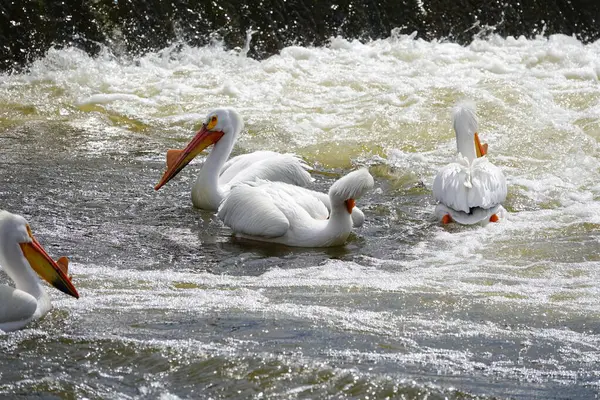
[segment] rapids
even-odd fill
[[[226,51],[218,41],[203,48],[179,44],[139,57],[117,57],[105,48],[96,58],[74,48],[52,49],[25,73],[0,76],[0,207],[26,216],[40,241],[53,257],[68,255],[80,299],[76,301],[48,288],[55,308],[46,318],[22,331],[0,335],[0,395],[48,395],[63,398],[422,398],[592,398],[600,389],[600,102],[600,42],[586,44],[563,34],[532,39],[490,36],[464,46],[444,41],[427,41],[393,32],[390,38],[363,43],[335,37],[324,47],[287,47],[262,62],[246,57],[247,48]],[[366,222],[343,248],[297,249],[236,239],[212,214],[191,208],[190,189],[203,157],[156,193],[152,188],[163,172],[166,149],[184,146],[206,113],[216,106],[234,106],[245,119],[246,128],[233,154],[265,149],[299,154],[315,167],[316,187],[325,191],[336,178],[359,166],[368,166],[376,181],[375,189],[357,202],[366,215]],[[482,227],[440,226],[433,218],[432,180],[438,169],[453,159],[455,146],[450,107],[463,98],[477,103],[482,141],[489,143],[489,158],[505,172],[509,187],[507,221]]]

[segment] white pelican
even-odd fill
[[[489,162],[486,156],[488,146],[480,143],[478,135],[478,123],[473,104],[462,103],[455,106],[453,114],[453,121],[459,155],[457,161],[442,168],[435,178],[433,185],[433,195],[439,203],[436,207],[435,214],[444,224],[454,221],[468,225],[484,221],[495,222],[504,217],[506,211],[501,205],[507,195],[507,187],[505,178],[501,170]]]
[[[244,126],[242,118],[235,110],[228,108],[221,108],[213,111],[208,114],[202,127],[184,150],[171,149],[167,151],[167,169],[160,181],[154,188],[158,190],[177,174],[204,149],[214,143],[214,147],[207,158],[192,188],[192,202],[195,207],[208,210],[216,211],[222,201],[227,195],[234,184],[259,179],[276,182],[283,182],[303,187],[309,185],[313,180],[307,171],[311,168],[295,155],[289,154],[282,154],[270,151],[260,151],[237,156],[227,161],[239,134]],[[364,215],[360,209],[355,208],[352,213],[353,223],[356,227],[361,226],[364,221]],[[331,209],[328,196],[322,193],[322,200],[327,209]]]
[[[56,262],[49,256],[33,235],[24,217],[0,210],[0,264],[14,283],[15,287],[0,285],[0,331],[13,331],[21,328],[30,322],[38,319],[45,315],[51,308],[51,303],[36,273],[56,288],[78,299],[79,295],[68,276],[68,261],[67,257],[62,257]]]
[[[280,182],[255,181],[242,183],[234,186],[219,208],[218,217],[239,236],[251,239],[302,247],[323,247],[344,245],[353,227],[353,219],[351,215],[357,198],[361,196],[374,185],[373,178],[366,169],[359,169],[341,178],[332,185],[329,192],[331,211],[329,211],[322,200],[323,194],[300,187]]]
[[[234,109],[222,108],[210,112],[201,128],[185,149],[181,150],[170,149],[167,153],[167,169],[159,183],[155,186],[155,190],[159,189],[182,170],[188,163],[207,147],[214,143],[213,148],[206,160],[192,188],[192,202],[195,207],[203,209],[216,211],[233,184],[258,179],[286,182],[294,185],[305,186],[312,182],[312,178],[308,172],[309,166],[293,154],[284,154],[268,151],[258,151],[253,153],[237,156],[226,162],[244,125],[241,117]]]

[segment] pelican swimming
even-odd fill
[[[331,186],[328,195],[331,210],[327,209],[322,199],[325,194],[285,183],[258,181],[242,183],[234,186],[219,208],[217,216],[239,236],[256,240],[279,243],[291,246],[308,247],[324,247],[344,245],[353,227],[352,213],[357,199],[374,186],[374,180],[366,169],[360,169],[344,176]]]
[[[185,149],[181,150],[170,149],[167,153],[167,169],[154,190],[159,189],[175,176],[193,159],[203,150],[214,143],[214,147],[207,158],[192,188],[192,202],[195,207],[207,210],[216,211],[220,204],[230,191],[231,187],[237,183],[261,179],[274,182],[283,182],[304,187],[313,181],[308,171],[310,167],[294,154],[282,154],[270,151],[260,151],[237,156],[228,161],[227,160],[244,125],[241,117],[235,110],[228,108],[220,108],[209,113],[201,128]],[[361,210],[355,208],[352,215],[355,226],[361,226],[364,220],[364,215]],[[328,196],[324,195],[322,199],[326,207],[330,209]]]
[[[33,235],[24,217],[0,210],[0,265],[15,284],[15,287],[0,284],[0,331],[12,331],[22,328],[30,322],[38,319],[45,315],[51,308],[51,302],[42,285],[38,275],[48,282],[53,286],[63,292],[77,298],[80,296],[68,276],[68,261],[67,257],[62,257],[56,262],[49,256]]]
[[[458,154],[458,160],[442,168],[434,179],[433,188],[434,197],[440,203],[436,206],[435,214],[444,224],[455,221],[461,224],[473,224],[484,221],[497,222],[506,212],[501,204],[507,197],[507,187],[505,178],[501,170],[490,162],[486,156],[488,146],[480,143],[478,135],[478,123],[473,104],[462,103],[456,106],[453,113],[453,122],[456,135]]]
[[[159,189],[176,175],[205,148],[213,144],[215,145],[207,158],[192,188],[192,202],[195,207],[203,209],[216,211],[234,183],[257,179],[264,179],[272,181],[279,181],[301,186],[305,186],[313,181],[308,171],[310,167],[293,154],[282,154],[270,151],[260,151],[235,157],[226,162],[244,125],[241,117],[234,109],[222,108],[210,112],[201,128],[185,149],[181,150],[167,150],[167,169],[159,183],[155,186],[155,190]]]

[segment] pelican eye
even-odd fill
[[[210,117],[207,123],[207,128],[208,130],[212,130],[217,124],[218,123],[218,119],[217,116],[212,115],[214,116]]]

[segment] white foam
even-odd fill
[[[139,102],[147,104],[152,104],[153,102],[133,94],[121,93],[114,93],[110,94],[97,94],[81,100],[77,103],[78,105],[95,104],[105,104],[120,100],[125,101],[130,101]]]
[[[336,36],[324,47],[288,47],[279,54],[259,61],[244,57],[244,51],[226,51],[217,44],[200,48],[176,45],[134,60],[121,60],[105,50],[95,58],[73,48],[52,49],[25,74],[3,75],[0,81],[0,101],[34,108],[35,113],[10,112],[6,118],[27,121],[32,119],[65,121],[86,133],[80,148],[81,155],[130,151],[131,140],[139,134],[118,119],[146,124],[144,150],[146,159],[164,159],[164,150],[171,147],[171,140],[191,137],[193,128],[214,107],[234,106],[243,114],[249,134],[241,135],[238,150],[268,149],[304,154],[310,163],[320,159],[322,146],[339,144],[339,158],[360,156],[361,163],[388,163],[396,175],[413,175],[430,190],[436,170],[455,158],[456,146],[451,126],[451,108],[458,100],[471,99],[478,105],[481,140],[489,144],[489,159],[505,171],[509,185],[508,218],[503,223],[471,228],[440,227],[426,217],[433,214],[433,202],[422,204],[424,223],[417,228],[431,232],[409,248],[401,247],[384,259],[356,256],[353,262],[335,261],[293,270],[280,263],[258,276],[231,276],[180,270],[177,264],[164,271],[143,271],[124,266],[71,265],[83,297],[76,301],[52,294],[55,304],[78,315],[118,309],[142,310],[152,308],[193,313],[230,310],[309,321],[333,328],[393,337],[412,349],[417,348],[412,336],[402,330],[407,324],[423,337],[439,335],[512,335],[510,330],[498,324],[460,320],[447,313],[434,320],[398,303],[398,309],[377,310],[371,303],[310,303],[325,291],[332,297],[345,292],[364,296],[409,299],[431,296],[434,311],[455,300],[459,311],[474,305],[517,308],[573,316],[595,315],[600,305],[598,256],[586,247],[598,240],[596,224],[600,224],[600,162],[598,155],[600,41],[586,45],[571,36],[557,35],[532,39],[494,36],[476,39],[468,46],[436,41],[430,42],[394,32],[390,38],[363,43]],[[418,362],[448,360],[454,366],[471,369],[468,352],[424,351],[423,347],[402,357]],[[587,346],[599,346],[593,334],[522,328],[515,335],[543,338],[555,335],[574,347],[577,339]],[[189,240],[190,234],[186,229],[165,231],[165,236],[176,241]],[[487,365],[490,374],[510,375],[509,365]],[[374,211],[384,183],[369,200]],[[536,377],[536,373],[522,368],[516,374]],[[569,370],[556,379],[573,380]],[[391,218],[384,223],[402,225],[404,221]],[[399,204],[406,193],[398,190]],[[397,203],[387,204],[394,214]]]

